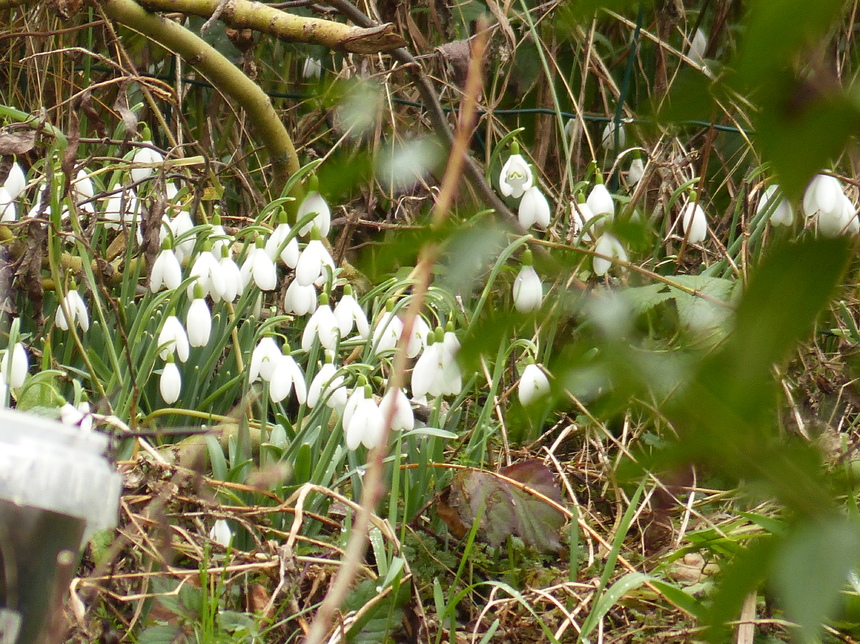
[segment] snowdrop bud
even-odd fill
[[[690,200],[684,207],[681,213],[683,233],[689,243],[699,243],[707,239],[708,229],[706,216],[701,206],[695,200],[695,195],[691,193]]]
[[[336,306],[333,312],[342,338],[346,338],[351,333],[353,328],[356,328],[361,338],[365,340],[368,338],[370,333],[368,320],[364,311],[354,297],[352,293],[352,288],[348,283],[344,288],[344,293],[341,299]]]
[[[29,361],[26,349],[22,342],[17,342],[11,350],[7,349],[0,364],[4,381],[10,388],[19,388],[23,385],[29,370]],[[11,361],[10,358],[10,350],[11,352]]]
[[[770,220],[771,224],[789,226],[793,223],[794,214],[793,209],[787,200],[780,195],[779,201],[770,216]],[[767,210],[770,206],[775,194],[779,189],[779,185],[770,185],[762,194],[757,205],[756,214],[758,215]]]
[[[303,350],[308,351],[312,348],[314,340],[318,336],[321,346],[332,351],[336,349],[338,340],[339,326],[333,312],[328,303],[328,296],[323,292],[319,297],[319,306],[308,321],[303,332],[301,344]]]
[[[390,429],[397,431],[411,431],[414,427],[415,422],[413,410],[410,402],[404,391],[400,389],[389,389],[385,394],[380,402],[379,407],[384,419],[391,417]]]
[[[284,297],[284,308],[287,313],[291,313],[298,316],[306,315],[315,311],[317,304],[317,294],[315,286],[311,284],[303,286],[294,279],[288,287]]]
[[[608,121],[603,129],[602,134],[602,146],[608,150],[614,150],[616,146],[616,132],[617,134],[618,146],[619,150],[625,148],[626,142],[626,131],[623,123],[616,123],[615,119]]]
[[[283,355],[274,338],[270,336],[266,336],[261,338],[252,353],[249,369],[249,382],[253,382],[260,378],[268,382],[272,379],[274,373],[278,363]]]
[[[22,194],[26,187],[27,182],[25,173],[18,162],[14,162],[11,166],[8,174],[3,186],[9,195],[11,200],[15,200]]]
[[[0,223],[5,222],[13,222],[17,220],[17,207],[15,202],[5,187],[0,187]]]
[[[544,228],[548,227],[550,222],[551,214],[550,206],[546,198],[537,186],[533,186],[524,192],[518,211],[518,218],[521,225],[527,229],[536,224]]]
[[[207,345],[210,338],[212,327],[212,319],[210,310],[206,301],[202,295],[202,289],[198,284],[195,289],[195,298],[190,304],[186,319],[187,324],[189,344],[193,347],[203,347]]]
[[[161,396],[165,403],[169,405],[175,403],[178,399],[181,392],[181,375],[177,366],[173,360],[173,356],[169,355],[163,368],[159,383],[159,388]]]
[[[627,261],[626,251],[618,240],[611,233],[605,232],[597,241],[594,249],[596,253],[610,257]],[[596,276],[604,276],[612,265],[611,261],[602,257],[593,256],[593,269]]]
[[[211,540],[219,544],[225,548],[229,547],[233,538],[233,534],[227,521],[222,519],[217,519],[214,524],[208,535]]]
[[[589,193],[586,203],[594,216],[605,215],[608,220],[613,219],[615,210],[614,200],[603,182],[602,174],[598,173],[596,178],[597,182]]]
[[[630,187],[632,187],[638,184],[644,174],[644,162],[637,152],[630,164],[627,180]]]
[[[516,310],[521,313],[527,313],[539,309],[543,298],[542,283],[540,278],[531,264],[532,261],[531,252],[527,249],[523,254],[521,269],[515,280],[513,287],[513,297]]]
[[[155,170],[154,166],[164,163],[164,158],[162,154],[153,148],[149,147],[140,147],[135,153],[132,160],[132,166],[130,171],[132,179],[135,183],[142,181],[152,176]]]
[[[181,285],[182,279],[182,273],[180,263],[174,252],[170,246],[170,242],[166,240],[163,244],[161,250],[153,263],[151,272],[149,285],[151,292],[156,293],[164,287],[172,290],[177,288]]]
[[[87,308],[74,283],[74,281],[63,299],[63,304],[57,307],[55,322],[60,329],[67,331],[71,325],[77,323],[84,333],[89,329],[90,322]],[[67,309],[70,317],[70,322],[67,318],[63,306]]]
[[[313,228],[317,226],[321,237],[327,237],[331,226],[331,216],[330,209],[327,203],[320,193],[313,190],[304,198],[297,211],[297,219],[299,223],[307,217],[314,213],[316,214],[310,221],[302,226],[299,232],[300,235],[304,236],[312,232]]]
[[[161,357],[164,361],[175,352],[181,362],[186,362],[189,356],[190,348],[188,337],[186,331],[178,317],[174,315],[170,315],[165,320],[158,338],[158,345]]]
[[[520,403],[524,406],[528,406],[549,394],[550,390],[550,384],[548,379],[542,368],[535,364],[529,364],[525,368],[518,384],[518,396]]]
[[[506,197],[520,198],[533,184],[533,177],[531,169],[528,163],[519,153],[519,147],[516,142],[511,145],[511,156],[508,158],[501,171],[499,182],[502,194]]]
[[[279,222],[275,227],[272,233],[267,240],[265,248],[266,252],[273,262],[278,258],[286,265],[291,268],[295,268],[298,262],[300,252],[298,242],[294,236],[290,238],[292,230],[286,220],[287,216],[285,211],[281,210],[278,216]]]

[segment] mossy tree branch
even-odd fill
[[[100,0],[99,5],[107,17],[149,38],[181,56],[209,80],[220,91],[231,98],[245,110],[257,139],[264,144],[270,155],[273,171],[273,194],[279,195],[288,177],[300,169],[298,157],[290,136],[265,92],[229,60],[195,34],[175,22],[160,15],[149,12],[132,0]]]

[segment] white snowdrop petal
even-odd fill
[[[191,304],[186,318],[189,342],[192,347],[203,347],[207,345],[210,338],[212,326],[212,320],[211,313],[205,299],[201,298],[195,298]]]
[[[536,224],[544,228],[549,226],[551,215],[551,211],[549,203],[544,195],[537,186],[533,186],[524,193],[518,209],[518,218],[521,225],[527,229]]]
[[[542,283],[540,278],[535,270],[532,266],[523,266],[515,279],[513,287],[513,297],[516,310],[521,313],[527,313],[539,309],[543,298]]]
[[[699,243],[706,240],[708,231],[707,220],[703,208],[696,202],[690,202],[685,205],[682,211],[682,226],[685,237],[689,243]]]
[[[523,406],[528,406],[539,399],[547,395],[550,390],[550,383],[544,371],[537,364],[529,364],[524,370],[518,385],[518,398]]]
[[[512,154],[507,160],[502,169],[499,181],[500,189],[503,195],[507,197],[520,198],[526,190],[532,186],[533,182],[533,176],[530,166],[520,154]]]
[[[302,202],[299,207],[297,214],[297,220],[300,221],[312,213],[316,213],[315,217],[301,228],[299,232],[300,236],[305,236],[311,232],[314,226],[318,227],[319,232],[322,237],[327,237],[330,230],[331,218],[329,206],[319,192],[314,191],[309,193]]]
[[[25,189],[27,182],[26,175],[21,166],[18,162],[14,162],[10,168],[9,172],[3,186],[12,200],[17,199]]]
[[[172,404],[177,401],[181,392],[181,375],[177,366],[174,362],[169,362],[164,365],[159,383],[159,388],[162,398],[166,404]]]

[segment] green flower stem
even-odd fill
[[[265,92],[224,56],[200,38],[177,23],[160,15],[150,13],[132,0],[105,0],[99,4],[107,17],[136,31],[178,54],[210,80],[216,88],[237,102],[247,113],[258,139],[266,146],[271,157],[274,175],[273,193],[279,194],[290,175],[298,171],[300,167],[298,157],[291,138]]]

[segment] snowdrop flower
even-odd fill
[[[82,210],[90,215],[95,214],[95,208],[92,200],[95,193],[93,182],[84,168],[78,170],[75,181],[72,186],[73,197],[76,205]]]
[[[328,296],[323,292],[319,297],[319,306],[308,321],[302,335],[301,348],[307,352],[312,348],[314,339],[318,337],[321,345],[332,352],[337,348],[339,325],[331,308],[328,303]]]
[[[327,237],[331,226],[331,215],[329,206],[323,197],[313,187],[300,205],[297,212],[297,221],[300,222],[315,212],[315,216],[307,223],[302,226],[299,233],[302,237],[312,232],[313,228],[317,226],[321,237]]]
[[[605,215],[607,220],[611,220],[614,218],[615,208],[614,200],[603,182],[602,176],[598,173],[597,178],[597,182],[589,193],[586,203],[591,212],[595,216]]]
[[[78,291],[74,281],[63,298],[64,302],[60,304],[57,309],[55,319],[56,325],[62,330],[67,331],[69,327],[77,323],[84,333],[89,329],[90,323],[88,311],[84,302]],[[67,319],[64,308],[68,311],[70,317]]]
[[[133,189],[124,189],[119,184],[115,184],[111,190],[112,194],[108,197],[103,211],[102,216],[106,221],[105,226],[110,229],[119,229],[121,224],[130,225],[137,221],[138,200]]]
[[[249,367],[249,382],[253,382],[260,378],[268,382],[272,379],[274,373],[278,363],[283,355],[274,338],[270,336],[265,336],[259,340],[258,344],[253,350]]]
[[[407,346],[407,355],[410,359],[416,357],[427,345],[429,337],[433,332],[421,316],[417,315],[413,323],[413,328]]]
[[[450,321],[446,330],[443,335],[442,343],[443,349],[442,361],[445,386],[443,393],[447,395],[457,395],[461,392],[462,386],[462,374],[457,360],[457,356],[460,349],[461,345],[456,335],[453,330],[453,326]]]
[[[192,255],[196,241],[195,236],[187,234],[195,227],[189,211],[182,210],[171,219],[167,219],[167,225],[171,233],[174,240],[174,246],[175,252],[180,263]],[[212,246],[214,252],[214,243]]]
[[[152,293],[156,293],[164,287],[171,290],[176,289],[181,285],[182,279],[182,273],[179,261],[170,245],[169,241],[165,241],[159,253],[153,263],[150,278],[149,287]]]
[[[683,208],[681,212],[682,226],[684,235],[688,242],[694,244],[706,240],[708,232],[708,228],[706,216],[703,209],[695,200],[695,195],[691,195],[690,200]]]
[[[516,310],[521,313],[526,313],[540,309],[543,298],[542,282],[532,265],[532,258],[531,253],[528,249],[523,253],[522,262],[522,267],[514,282],[513,289],[513,299]]]
[[[644,174],[644,163],[642,158],[637,153],[632,160],[628,171],[627,180],[629,186],[632,187],[638,184]]]
[[[298,262],[300,252],[298,242],[294,236],[290,239],[291,228],[286,221],[286,213],[282,210],[279,215],[279,222],[267,240],[265,248],[267,254],[273,262],[280,257],[281,261],[287,266],[291,268],[295,268]]]
[[[456,360],[456,353],[452,353],[451,340],[446,348],[445,333],[438,327],[433,336],[434,341],[426,347],[413,368],[411,383],[413,396],[420,400],[427,396],[436,397],[443,395],[456,395],[460,392],[462,385],[462,376]]]
[[[175,352],[181,362],[186,362],[189,356],[190,346],[188,336],[179,318],[174,315],[170,315],[165,320],[160,331],[157,343],[159,348],[161,359],[166,360]]]
[[[839,213],[842,207],[841,198],[844,194],[840,181],[831,175],[818,174],[813,177],[806,189],[802,203],[803,211],[806,217],[810,218],[819,213],[825,213],[825,217],[831,217]]]
[[[791,226],[794,218],[794,212],[792,207],[788,201],[780,195],[780,199],[770,216],[770,220],[771,224],[776,225]],[[757,205],[756,214],[758,215],[767,210],[770,206],[775,194],[779,190],[779,186],[774,184],[768,187],[762,194]]]
[[[242,283],[241,272],[238,266],[233,259],[230,253],[229,246],[225,245],[221,249],[221,258],[218,263],[218,267],[220,276],[221,288],[220,292],[212,294],[214,301],[222,300],[226,302],[234,302],[242,290]]]
[[[87,401],[83,401],[76,407],[68,402],[60,407],[60,422],[66,425],[77,427],[86,432],[92,431],[94,419],[90,409],[90,405]]]
[[[842,212],[843,232],[847,234],[856,235],[860,230],[860,221],[858,221],[857,210],[852,201],[847,196],[843,194],[842,203],[843,207]]]
[[[850,199],[843,193],[841,193],[838,200],[838,207],[831,211],[819,211],[817,218],[817,227],[819,234],[828,237],[835,237],[841,234],[856,234],[860,228],[856,215],[856,210]]]
[[[318,233],[312,233],[313,237],[300,254],[296,267],[296,281],[303,286],[314,284],[321,286],[325,283],[327,270],[333,273],[335,266],[330,254],[318,237]]]
[[[152,147],[142,147],[137,149],[132,160],[132,166],[130,172],[133,182],[137,183],[148,178],[153,174],[155,170],[154,166],[162,164],[165,161],[163,155]]]
[[[335,307],[333,312],[340,332],[341,338],[345,338],[351,333],[353,328],[357,329],[359,335],[363,340],[367,340],[370,334],[369,325],[366,314],[353,295],[351,286],[347,284],[344,288],[344,293],[341,299]]]
[[[390,388],[384,395],[379,404],[379,408],[382,413],[383,419],[387,419],[391,416],[391,422],[390,429],[397,431],[410,431],[414,428],[415,422],[414,415],[411,404],[405,392],[401,389],[394,389]]]
[[[519,153],[519,146],[515,141],[511,146],[511,154],[504,165],[501,172],[499,181],[501,193],[506,197],[520,198],[533,184],[533,177],[531,169],[529,165],[526,161]]]
[[[0,186],[0,223],[5,222],[13,222],[17,220],[17,207],[15,202],[5,187]]]
[[[576,236],[583,232],[586,228],[589,221],[596,216],[588,205],[583,195],[580,192],[577,196],[577,201],[571,203],[571,235]],[[582,238],[586,241],[591,241],[591,236],[590,232],[584,232]]]
[[[223,519],[218,519],[215,522],[208,535],[211,540],[219,544],[225,548],[229,547],[233,538],[233,534],[227,521]]]
[[[605,232],[597,241],[594,249],[596,253],[625,261],[627,261],[627,255],[625,249],[617,239],[611,233]],[[593,256],[593,268],[595,275],[602,276],[606,274],[613,262],[602,257]]]
[[[7,177],[2,186],[7,192],[12,200],[17,199],[24,191],[27,184],[26,175],[22,168],[18,162],[14,162],[11,166]]]
[[[518,211],[518,218],[521,225],[527,229],[536,224],[544,228],[549,226],[551,215],[550,205],[546,198],[537,186],[532,186],[524,192]]]
[[[288,353],[284,353],[277,362],[270,382],[269,393],[273,403],[281,402],[288,396],[291,390],[295,390],[297,402],[304,404],[307,398],[307,392],[304,375],[295,360]],[[289,347],[284,344],[284,350],[289,352]]]
[[[361,443],[368,449],[372,449],[378,446],[381,442],[384,431],[384,418],[380,409],[369,392],[365,391],[363,396],[356,404],[348,422],[344,414],[344,427],[347,446],[349,450],[356,450]]]
[[[215,212],[211,223],[209,226],[209,238],[212,244],[212,252],[218,257],[222,257],[225,247],[229,252],[232,241],[232,239],[221,224],[221,217],[219,213]]]
[[[312,284],[305,286],[300,285],[295,278],[288,287],[284,297],[284,308],[286,312],[299,316],[306,315],[315,311],[317,306],[317,294],[315,286]]]
[[[316,80],[320,78],[322,71],[322,65],[320,60],[314,57],[308,57],[304,63],[302,71],[302,77],[307,80]]]
[[[258,238],[255,246],[250,248],[240,270],[243,290],[247,289],[252,280],[261,291],[273,291],[277,286],[277,271],[274,263],[265,250],[262,238]]]
[[[326,405],[333,409],[343,409],[347,402],[347,389],[343,386],[344,378],[337,375],[337,370],[333,364],[327,361],[319,370],[313,379],[307,393],[307,404],[309,408],[314,409],[320,401],[325,399]]]
[[[702,30],[700,28],[696,30],[691,42],[686,56],[696,65],[703,68],[706,67],[704,55],[707,47],[707,38]]]
[[[524,406],[528,406],[549,394],[551,386],[548,379],[542,368],[536,364],[532,363],[527,365],[522,374],[517,388],[519,401]]]
[[[18,342],[10,349],[6,350],[0,363],[0,370],[6,384],[12,388],[19,388],[23,385],[29,370],[29,361],[26,349],[22,342]]]
[[[181,375],[177,366],[173,360],[173,356],[169,355],[162,371],[159,383],[159,389],[161,396],[165,403],[169,405],[175,403],[178,399],[181,392]]]
[[[604,148],[610,150],[615,150],[616,134],[617,131],[618,149],[624,149],[626,144],[626,131],[623,123],[619,122],[617,124],[614,118],[603,127],[601,143]]]
[[[403,324],[399,317],[394,313],[393,308],[394,304],[393,300],[389,300],[386,304],[386,310],[375,325],[372,340],[375,353],[379,353],[394,350],[403,331]]]
[[[187,298],[194,299],[195,286],[199,285],[203,293],[202,297],[211,296],[220,298],[223,292],[224,283],[221,271],[221,266],[218,259],[212,254],[208,240],[204,245],[203,250],[197,255],[190,271],[189,277],[193,278],[189,283],[186,290]]]
[[[193,347],[203,347],[207,345],[210,338],[212,327],[212,319],[210,310],[207,303],[202,294],[202,288],[198,284],[195,288],[195,297],[190,304],[186,318],[186,324],[188,331],[188,336],[189,344]]]

